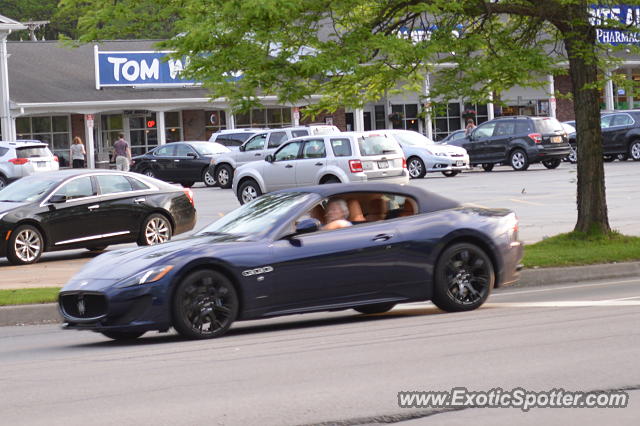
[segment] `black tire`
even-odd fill
[[[523,150],[519,149],[515,149],[509,156],[509,163],[515,171],[524,171],[528,169],[529,165],[529,161],[527,155]]]
[[[213,187],[217,185],[217,183],[215,179],[215,177],[212,173],[210,168],[208,167],[206,168],[205,168],[202,174],[202,180],[206,187]]]
[[[393,303],[381,303],[377,304],[367,305],[356,307],[353,309],[363,314],[378,314],[387,312],[391,310],[397,304]]]
[[[2,175],[0,173],[0,190],[4,188],[8,185],[8,179]]]
[[[172,321],[174,327],[180,335],[190,339],[203,339],[219,337],[226,332],[238,316],[239,306],[239,301],[236,290],[230,280],[224,275],[216,271],[208,270],[198,270],[187,275],[178,285],[174,294],[172,304]]]
[[[262,195],[262,192],[259,185],[255,180],[251,179],[247,179],[239,186],[238,190],[237,197],[241,205],[242,205],[255,199]]]
[[[140,246],[146,246],[153,245],[169,241],[172,236],[172,227],[171,223],[167,217],[158,213],[153,213],[144,220],[137,243]]]
[[[144,170],[143,169],[142,174],[148,177],[154,178],[156,177],[154,171],[150,168],[148,168]]]
[[[426,175],[426,170],[424,162],[418,157],[410,157],[407,161],[407,170],[411,179],[415,179],[422,178]]]
[[[616,157],[613,155],[604,155],[603,157],[603,161],[606,162],[611,162],[615,161]]]
[[[627,154],[617,154],[616,157],[619,161],[627,161],[629,159],[629,155]]]
[[[635,140],[630,143],[628,152],[631,159],[635,161],[640,161],[640,140]]]
[[[181,184],[183,187],[190,188],[194,185],[195,182],[193,181],[185,181],[187,182],[182,182]]]
[[[542,161],[542,164],[548,169],[556,169],[561,163],[562,162],[561,159],[556,159],[552,160]]]
[[[44,239],[39,230],[33,226],[29,225],[20,225],[12,231],[8,241],[6,256],[10,263],[17,265],[33,264],[37,262],[41,256],[45,248]]]
[[[103,245],[99,246],[87,247],[87,251],[88,250],[92,252],[98,252],[103,251],[109,246],[107,245]]]
[[[454,177],[460,173],[460,171],[443,171],[442,174],[447,177]]]
[[[488,297],[495,283],[495,277],[494,268],[490,258],[480,247],[470,243],[456,243],[446,248],[439,258],[435,269],[433,295],[432,302],[441,309],[448,312],[467,311],[475,309],[482,305]]]
[[[495,165],[492,163],[485,163],[481,165],[483,170],[486,172],[491,172],[493,169]]]
[[[133,332],[111,331],[103,331],[99,332],[108,338],[119,341],[123,341],[134,340],[142,336],[146,332]]]
[[[330,184],[341,183],[341,181],[337,178],[333,176],[329,176],[329,177],[324,178],[321,183],[322,184]]]
[[[231,188],[233,181],[233,176],[234,172],[231,166],[227,164],[222,164],[216,168],[215,173],[215,178],[221,188],[226,189]]]

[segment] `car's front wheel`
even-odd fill
[[[239,300],[233,284],[227,277],[217,271],[207,270],[200,270],[187,275],[179,284],[173,297],[172,310],[173,326],[182,336],[192,339],[202,339],[218,337],[226,332],[238,315],[239,307]]]
[[[206,168],[203,173],[202,176],[202,180],[207,187],[214,187],[217,183],[214,176],[211,172],[210,168]]]
[[[170,221],[164,215],[157,213],[153,213],[145,219],[137,244],[141,246],[148,246],[163,243],[170,240],[172,235],[172,227]]]
[[[482,305],[488,297],[494,285],[495,279],[493,264],[484,250],[474,244],[468,243],[456,243],[445,249],[438,261],[436,267],[432,302],[442,310],[453,312],[458,311],[467,311],[475,309]]]
[[[482,165],[482,169],[486,172],[491,172],[493,170],[494,166],[494,164],[492,163],[485,163],[483,164]]]
[[[356,307],[353,309],[363,314],[378,314],[387,312],[391,310],[397,304],[393,303],[381,303],[377,304],[367,305]]]
[[[221,188],[226,189],[231,188],[232,184],[233,176],[233,169],[228,164],[224,164],[216,167],[215,178]]]
[[[553,169],[557,168],[561,164],[561,160],[559,159],[555,159],[553,160],[543,161],[542,164],[548,169]]]
[[[260,187],[256,181],[251,179],[245,181],[239,186],[237,195],[239,200],[241,204],[247,203],[259,197],[262,193]]]
[[[640,140],[635,140],[630,144],[629,149],[629,156],[635,161],[640,161]]]
[[[415,179],[424,177],[426,173],[426,169],[423,161],[418,157],[411,157],[407,162],[407,168],[410,178]]]
[[[524,151],[520,149],[515,149],[511,154],[509,158],[510,163],[513,169],[517,171],[524,171],[528,169],[529,163],[527,155]]]
[[[121,341],[134,340],[142,336],[146,332],[133,332],[111,331],[103,331],[100,333],[109,338],[114,340]]]
[[[457,171],[452,170],[450,171],[443,171],[442,174],[447,177],[453,177],[460,173],[461,172]]]
[[[153,170],[149,168],[147,168],[141,173],[144,175],[148,177],[155,178],[156,176]]]
[[[30,225],[21,225],[11,232],[8,241],[7,259],[12,263],[16,265],[31,264],[37,262],[41,256],[44,249],[44,240],[42,235],[38,229]]]

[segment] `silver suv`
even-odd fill
[[[39,141],[31,140],[24,140],[14,142],[0,141],[0,189],[4,188],[9,183],[22,177],[34,174],[40,172],[59,170],[58,158],[51,152],[46,144]]]
[[[238,129],[229,129],[221,130],[211,135],[209,142],[215,142],[223,145],[231,149],[236,149],[249,139],[251,137],[260,132],[262,132],[269,129],[259,128],[240,128]]]
[[[272,153],[284,142],[290,139],[303,136],[324,134],[339,133],[340,131],[337,127],[329,125],[316,125],[312,126],[280,128],[267,130],[260,132],[256,134],[241,145],[238,150],[213,156],[211,161],[210,172],[215,178],[221,188],[230,188],[232,184],[235,169],[242,165],[252,161],[263,160],[268,154]]]
[[[265,193],[287,188],[330,183],[363,182],[408,183],[409,177],[402,149],[396,140],[385,134],[369,135],[361,133],[351,132],[320,136],[310,136],[294,139],[284,144],[273,154],[266,155],[265,161],[251,162],[238,168],[233,179],[233,189],[242,205]]]

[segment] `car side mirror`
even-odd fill
[[[244,152],[245,150],[245,145],[242,145],[238,147],[239,151]]]
[[[190,158],[195,159],[197,158],[197,154],[196,154],[192,152],[188,152],[186,156]]]
[[[270,154],[265,157],[265,161],[270,162],[268,163],[273,163],[275,159],[273,155],[271,154]]]
[[[54,204],[62,203],[66,202],[66,196],[62,195],[54,195],[50,197],[48,201],[49,203]]]
[[[296,234],[303,234],[315,232],[320,229],[321,223],[316,219],[312,218],[308,218],[301,221],[296,224]]]

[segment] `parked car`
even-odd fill
[[[189,231],[195,226],[196,214],[191,190],[177,187],[158,180],[131,173],[106,170],[69,169],[36,174],[21,179],[0,190],[0,256],[7,257],[12,264],[28,264],[37,262],[43,252],[83,248],[99,251],[113,244],[136,242],[140,245],[151,245],[167,241],[174,235]]]
[[[443,139],[437,142],[438,143],[450,143],[450,140],[451,141],[464,138],[466,135],[466,131],[465,129],[461,129],[453,132]]]
[[[390,311],[396,304],[430,300],[445,312],[468,311],[481,307],[494,288],[511,284],[518,279],[523,246],[518,239],[518,220],[513,212],[505,209],[487,209],[460,206],[457,202],[410,185],[366,184],[325,185],[268,194],[229,213],[190,238],[154,247],[104,253],[85,265],[59,292],[59,306],[67,329],[91,330],[117,340],[136,339],[149,330],[167,331],[172,327],[190,340],[221,337],[235,321],[260,319],[283,315],[353,309],[360,313],[372,314]],[[348,204],[353,226],[325,231],[324,211],[336,199]]]
[[[452,177],[464,170],[469,169],[469,157],[465,149],[457,146],[433,142],[432,140],[417,132],[408,130],[375,130],[364,134],[385,134],[395,139],[400,145],[404,153],[406,160],[408,173],[411,178],[423,178],[427,172],[439,172],[448,177]]]
[[[159,146],[143,155],[132,157],[132,171],[166,181],[179,183],[189,188],[196,182],[204,182],[206,186],[211,187],[216,185],[216,181],[209,168],[212,156],[223,153],[229,153],[230,149],[218,143],[202,141],[190,141],[186,142],[174,142]]]
[[[258,133],[267,130],[263,128],[242,128],[238,129],[226,129],[212,134],[208,142],[214,142],[219,143],[231,149],[236,149],[244,143],[248,139]]]
[[[391,137],[384,134],[369,134],[351,132],[320,136],[310,136],[294,139],[285,143],[273,154],[268,154],[264,160],[247,163],[236,170],[233,182],[233,189],[242,205],[263,194],[286,188],[307,186],[320,184],[375,181],[380,182],[404,184],[408,183],[409,177],[406,167],[406,161],[400,145]]]
[[[234,151],[217,155],[212,158],[211,166],[211,172],[222,189],[231,188],[235,170],[242,165],[252,161],[263,160],[268,154],[272,153],[284,142],[293,138],[310,135],[316,135],[337,133],[341,132],[337,127],[328,125],[315,125],[304,127],[290,127],[266,130],[258,133],[253,136],[240,146],[238,151]]]
[[[630,158],[636,161],[640,161],[640,111],[636,110],[621,110],[619,111],[602,113],[601,118],[602,140],[603,153],[604,161],[609,162],[613,161],[617,159],[624,161]],[[577,143],[576,132],[568,136],[573,152],[568,158],[571,162],[577,162]]]
[[[7,141],[0,141],[0,189],[4,188],[8,184],[22,177],[42,172],[57,170],[59,169],[58,157],[51,152],[46,144],[36,140],[20,140],[15,142]]]
[[[450,144],[465,148],[469,154],[471,166],[481,165],[485,171],[491,171],[496,164],[507,164],[517,171],[526,171],[530,164],[541,162],[546,168],[553,169],[559,166],[563,158],[570,154],[570,148],[567,136],[559,121],[551,117],[510,116],[497,118],[483,123],[478,126],[468,135],[463,138],[451,141]]]

